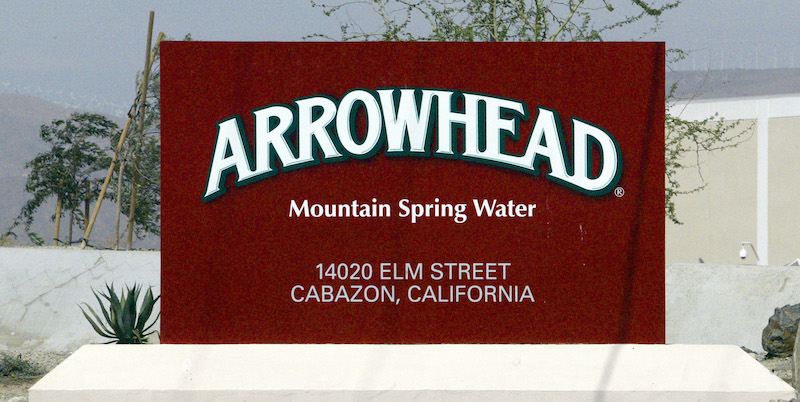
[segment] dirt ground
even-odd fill
[[[18,378],[12,377],[0,376],[0,402],[6,402],[11,400],[17,398],[14,402],[18,402],[27,400],[28,389],[36,383],[42,376],[34,377]]]
[[[48,372],[69,356],[69,353],[41,351],[29,351],[10,349],[5,349],[0,352],[0,402],[19,402],[26,401],[29,389]]]

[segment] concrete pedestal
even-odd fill
[[[688,400],[751,401],[788,400],[796,396],[794,390],[737,347],[714,345],[90,345],[83,347],[31,388],[29,398],[30,402],[111,401],[195,401],[330,400],[438,400],[481,401],[485,400],[588,401],[665,401]]]

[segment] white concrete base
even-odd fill
[[[511,400],[562,401],[566,400],[647,401],[703,400],[748,401],[788,400],[795,397],[794,390],[737,347],[717,345],[91,345],[83,347],[31,388],[29,398],[30,402],[111,401],[192,401],[331,400],[458,400],[462,401]]]

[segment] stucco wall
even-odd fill
[[[761,351],[761,333],[776,307],[800,303],[800,267],[784,266],[763,267],[750,265],[668,264],[666,270],[666,342],[677,344],[730,344],[747,347],[757,351]]]
[[[769,256],[771,264],[786,264],[800,257],[800,210],[797,205],[800,200],[800,139],[800,117],[770,119],[770,129],[769,187],[770,192],[769,207],[770,211],[769,218]]]
[[[96,303],[89,287],[101,288],[107,282],[113,282],[119,289],[122,284],[142,283],[153,286],[155,292],[160,295],[160,253],[36,248],[0,248],[0,350],[7,348],[41,349],[61,351],[73,351],[83,344],[105,341],[93,332],[78,308],[80,302]],[[761,351],[760,335],[775,307],[800,302],[800,267],[770,267],[698,264],[667,264],[666,269],[666,342],[676,344],[731,344]]]
[[[756,245],[757,226],[756,205],[756,160],[755,121],[745,120],[740,123],[735,134],[743,134],[743,142],[736,147],[722,151],[703,155],[699,167],[690,167],[680,172],[677,179],[684,191],[705,185],[702,191],[679,195],[674,199],[677,217],[683,224],[677,225],[667,221],[665,235],[666,262],[696,263],[701,259],[708,263],[738,263],[738,255],[742,241],[749,241]],[[698,162],[691,153],[681,162],[688,166],[695,166]],[[748,263],[757,261],[751,255]]]
[[[86,302],[96,308],[97,303],[90,288],[103,289],[106,283],[113,283],[119,293],[122,286],[138,283],[153,287],[153,292],[160,295],[160,253],[141,251],[107,251],[54,248],[0,248],[0,350],[7,348],[40,349],[59,351],[73,351],[83,344],[105,341],[92,330],[78,307],[79,303]],[[156,316],[160,305],[160,301],[156,306]]]

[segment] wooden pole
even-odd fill
[[[84,219],[85,219],[84,223],[88,223],[88,220],[90,208],[90,203],[91,197],[90,193],[91,189],[91,182],[90,182],[87,177],[86,186],[86,194],[84,198]]]
[[[121,217],[122,199],[121,200],[122,192],[122,182],[124,174],[125,166],[125,158],[123,158],[122,162],[119,169],[117,185],[117,203],[115,223],[114,246],[114,251],[119,249],[120,236],[119,231]]]
[[[58,246],[59,241],[60,229],[60,224],[62,208],[62,201],[60,196],[57,196],[57,202],[55,220],[54,246]]]
[[[74,209],[71,209],[69,215],[68,236],[66,246],[70,247],[72,243],[73,231],[74,213],[75,215]]]
[[[127,225],[127,245],[126,250],[132,250],[133,235],[135,219],[135,215],[137,192],[136,188],[138,180],[138,171],[134,165],[133,176],[133,180],[131,184],[131,195],[128,224]]]
[[[138,164],[140,157],[140,152],[144,138],[144,123],[146,115],[146,109],[147,105],[146,101],[147,97],[151,62],[150,56],[151,50],[152,23],[153,12],[151,11],[150,27],[148,37],[148,46],[146,50],[146,64],[143,76],[143,85],[144,91],[142,92],[141,105],[139,110],[138,141],[133,144],[135,148],[133,154],[134,159],[133,168],[133,180],[131,184],[131,195],[129,217],[128,222],[127,249],[130,250],[132,246],[135,217],[137,189],[139,175]]]
[[[119,161],[119,157],[132,121],[134,116],[135,105],[130,109],[126,123],[117,145],[116,150],[99,195],[90,219],[86,227],[82,241],[81,248],[85,248],[88,243],[88,239],[90,235],[109,185],[114,170]],[[152,30],[154,15],[153,11],[150,12],[148,31],[148,56],[145,62],[146,71],[149,71],[149,66],[155,58],[155,51],[150,55],[150,43],[152,36]],[[137,94],[137,99],[141,99],[142,95],[147,89],[143,80]],[[157,41],[157,45],[164,36],[161,32]]]

